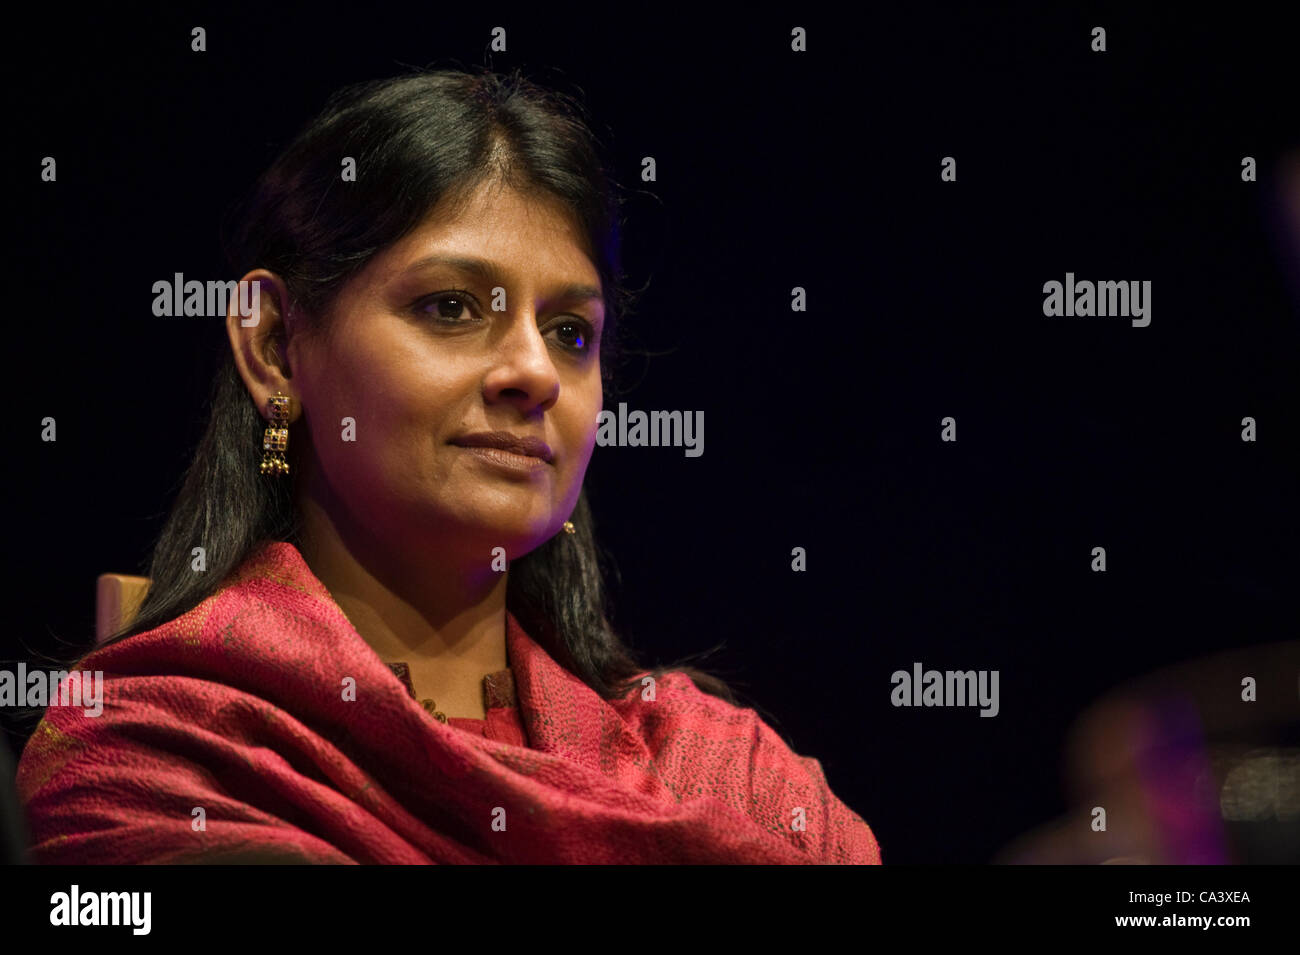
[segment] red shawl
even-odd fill
[[[683,674],[659,678],[653,702],[634,690],[627,700],[608,702],[557,663],[507,615],[507,652],[528,747],[512,745],[441,723],[428,714],[353,627],[293,545],[279,541],[262,548],[209,599],[164,626],[95,650],[80,669],[103,672],[103,711],[95,718],[79,706],[50,706],[21,756],[16,783],[28,815],[32,862],[57,864],[255,861],[347,863],[880,863],[880,851],[869,826],[830,791],[818,760],[794,754],[756,713],[703,693]]]

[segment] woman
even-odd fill
[[[229,248],[234,272],[258,292],[255,320],[232,301],[226,321],[231,358],[218,376],[210,424],[153,556],[150,593],[135,622],[79,662],[80,670],[104,672],[102,717],[51,706],[25,750],[17,773],[37,863],[246,860],[390,863],[467,862],[879,862],[872,830],[830,792],[818,762],[794,754],[753,710],[736,705],[723,683],[689,667],[642,669],[611,630],[583,484],[627,292],[619,286],[618,204],[588,129],[571,102],[519,79],[445,71],[365,84],[340,92],[262,177]]]

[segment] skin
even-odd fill
[[[260,284],[260,321],[246,328],[233,302],[226,323],[235,359],[252,401],[266,414],[267,399],[278,391],[291,396],[290,448],[303,454],[293,479],[304,526],[302,555],[364,640],[386,662],[407,661],[418,698],[432,698],[447,717],[485,717],[482,676],[506,668],[505,622],[508,573],[492,569],[493,548],[502,547],[509,562],[556,536],[574,509],[594,444],[602,398],[599,357],[604,301],[560,295],[567,285],[601,286],[578,226],[554,200],[526,196],[493,180],[476,188],[462,208],[445,200],[410,234],[380,254],[344,286],[331,308],[326,334],[308,335],[291,308],[283,280],[263,269],[242,277]],[[449,440],[490,429],[542,438],[554,452],[554,463],[531,475],[507,474]],[[488,279],[445,265],[411,266],[435,253],[489,260],[497,273]],[[343,441],[344,417],[355,418],[356,441]],[[505,310],[492,311],[495,286],[505,288]],[[435,301],[420,298],[455,289],[468,291]],[[581,336],[587,349],[573,351]]]

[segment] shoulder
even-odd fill
[[[198,857],[214,849],[236,853],[255,853],[267,861],[347,861],[340,851],[285,823],[285,805],[272,794],[265,781],[282,767],[281,752],[298,757],[289,742],[276,736],[278,720],[269,704],[251,697],[217,693],[212,682],[187,676],[110,674],[104,681],[101,712],[63,705],[49,707],[20,756],[14,784],[27,821],[30,859],[39,864],[101,864],[170,863]]]
[[[674,671],[655,677],[646,672],[641,678],[641,688],[616,705],[622,717],[645,742],[660,778],[681,798],[707,793],[758,821],[819,861],[833,863],[879,863],[881,853],[869,825],[832,792],[819,759],[796,752],[753,707],[733,703],[703,691],[688,674]]]
[[[759,715],[751,708],[734,703],[701,689],[688,673],[676,670],[658,674],[646,672],[636,678],[636,686],[628,695],[614,704],[626,720],[652,725],[667,719],[691,717],[724,721],[729,723],[750,721]]]
[[[716,762],[718,770],[743,764],[751,776],[772,772],[784,778],[797,778],[812,786],[826,784],[819,761],[799,754],[752,706],[731,702],[701,689],[688,673],[674,671],[658,675],[642,674],[639,687],[616,705],[625,722],[643,739],[657,758],[684,758]]]

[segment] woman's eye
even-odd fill
[[[469,304],[468,296],[464,293],[451,292],[428,296],[416,302],[416,313],[428,318],[453,324],[460,324],[465,317],[465,311]]]
[[[591,349],[590,331],[586,324],[581,322],[565,322],[555,327],[562,343],[568,348],[576,352],[585,352]]]

